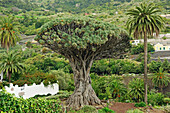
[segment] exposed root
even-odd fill
[[[100,99],[97,97],[92,87],[91,88],[91,84],[90,84],[85,88],[80,87],[77,89],[75,89],[74,93],[68,98],[67,103],[67,107],[72,109],[76,109],[76,110],[85,105],[93,105],[97,104],[100,105],[101,103]]]

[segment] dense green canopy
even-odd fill
[[[126,51],[129,46],[129,38],[127,34],[125,32],[114,25],[107,23],[102,22],[87,18],[78,18],[72,17],[70,18],[60,18],[52,21],[43,25],[40,32],[35,39],[36,40],[41,44],[52,49],[53,50],[60,53],[65,56],[65,57],[70,58],[71,55],[79,55],[83,56],[84,59],[85,55],[87,57],[92,54],[93,54],[95,59],[103,58],[114,57],[118,56],[126,52]]]

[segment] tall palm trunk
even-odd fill
[[[9,80],[10,83],[11,81],[11,75],[9,75],[9,71],[7,71],[7,77]],[[7,54],[9,51],[9,46],[7,44]]]
[[[11,83],[11,73],[8,72],[9,76],[9,83]]]
[[[145,89],[144,96],[144,101],[147,105],[147,35],[145,30],[144,35],[144,91]]]

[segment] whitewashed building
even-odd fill
[[[132,45],[136,45],[137,46],[140,42],[140,40],[132,40]]]

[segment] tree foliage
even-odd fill
[[[157,37],[159,33],[162,28],[164,28],[164,23],[165,25],[164,21],[165,22],[163,18],[157,14],[156,13],[160,12],[160,11],[156,5],[152,3],[151,3],[147,5],[145,4],[147,3],[142,3],[144,4],[140,4],[140,6],[138,6],[134,9],[129,10],[127,13],[128,15],[132,15],[131,16],[127,22],[127,26],[131,34],[132,32],[134,36],[134,38],[138,38],[144,36],[144,34],[145,32],[147,36],[153,36],[153,33],[156,32]]]
[[[18,39],[18,34],[16,29],[15,26],[14,27],[12,20],[13,22],[13,18],[7,17],[3,17],[0,21],[0,35],[1,47],[6,48],[7,48],[8,51],[9,47],[14,46],[16,43]]]
[[[23,71],[24,65],[25,64],[22,64],[20,60],[19,53],[15,51],[12,51],[8,53],[6,51],[4,55],[3,53],[2,60],[0,63],[0,73],[1,71],[5,72],[9,72],[9,82],[11,82],[10,77],[11,79],[11,74],[15,72],[19,72]]]
[[[88,59],[88,57],[93,56],[95,60],[96,59],[106,58],[111,57],[116,57],[124,53],[126,53],[129,46],[129,38],[127,34],[116,26],[87,18],[83,19],[81,18],[77,18],[71,17],[73,18],[63,18],[57,19],[46,24],[41,28],[41,32],[35,38],[38,42],[44,46],[48,47],[55,51],[60,53],[65,56],[65,57],[70,59],[72,55],[76,57],[75,58],[81,57],[84,59]]]

